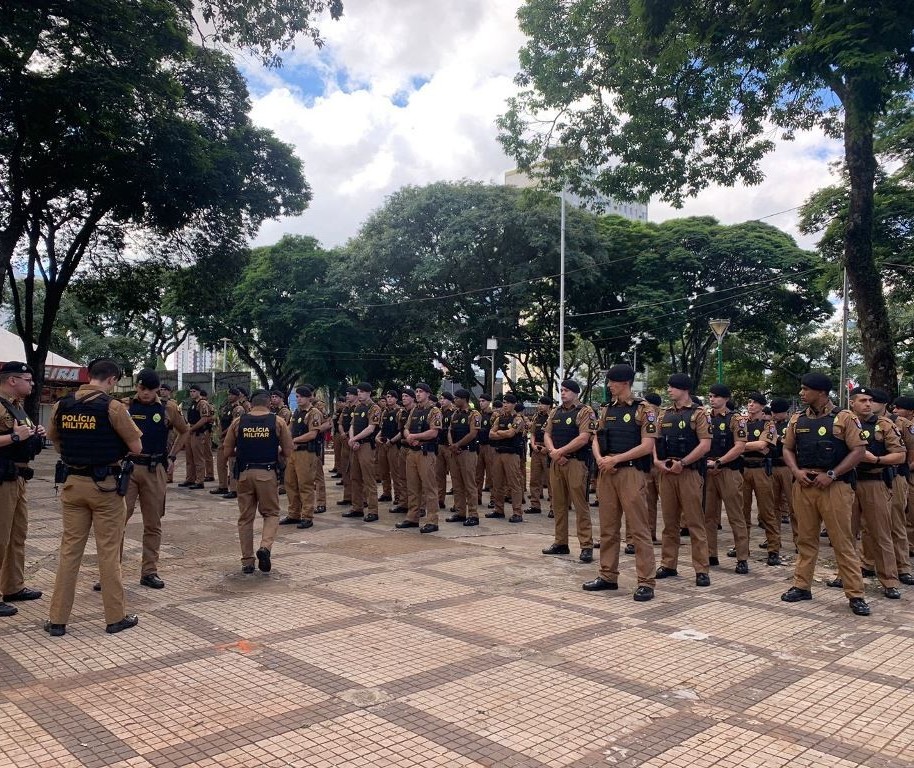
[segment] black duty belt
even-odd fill
[[[638,465],[636,460],[630,460],[623,462],[619,462],[614,465],[617,468],[633,467],[637,467]]]
[[[29,467],[21,467],[17,466],[15,471],[17,476],[27,481],[33,479],[34,475],[34,470]]]
[[[91,467],[76,467],[68,465],[67,470],[69,476],[98,477],[97,473],[101,473],[102,470],[106,470],[104,477],[110,476],[119,477],[121,470],[120,466],[111,466],[95,468]]]
[[[765,464],[765,460],[744,460],[744,467],[748,469],[753,469],[764,468]]]
[[[773,467],[785,467],[786,465],[783,458],[772,458],[771,461]]]
[[[277,464],[275,463],[248,463],[239,471],[245,471],[251,469],[261,469],[271,471],[275,471]]]
[[[857,481],[869,481],[884,480],[882,471],[875,473],[867,473],[857,472]]]
[[[166,455],[129,455],[128,457],[130,461],[139,466],[152,466],[166,463],[167,459]]]

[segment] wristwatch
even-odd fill
[[[11,441],[12,443],[16,443],[20,441],[21,439],[17,432],[13,432],[9,435],[11,436]]]
[[[831,480],[835,480],[837,477],[836,473],[832,470],[827,470],[826,474]]]
[[[714,468],[716,469],[720,469],[722,465],[720,460],[716,459],[714,462]]]

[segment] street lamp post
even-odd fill
[[[722,340],[728,329],[730,323],[730,319],[713,319],[709,321],[710,327],[716,338],[717,342],[717,382],[722,384],[723,374]]]
[[[490,351],[491,369],[491,393],[494,399],[495,395],[495,360],[496,358],[495,353],[498,348],[498,340],[494,337],[489,337],[486,341],[486,349]]]

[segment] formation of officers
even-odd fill
[[[855,615],[868,615],[863,577],[877,577],[886,598],[899,599],[901,584],[914,585],[910,561],[914,530],[914,398],[898,397],[889,413],[887,393],[861,386],[850,392],[850,408],[840,411],[829,398],[833,383],[824,374],[808,373],[801,381],[802,410],[790,416],[788,401],[751,393],[743,416],[722,383],[711,386],[708,409],[693,394],[693,383],[685,373],[669,376],[666,409],[654,393],[642,399],[633,394],[634,369],[616,364],[608,372],[609,401],[597,411],[580,401],[580,387],[573,379],[561,382],[559,404],[543,396],[530,419],[512,392],[497,401],[483,393],[477,411],[466,388],[435,396],[427,383],[386,392],[378,403],[368,382],[347,389],[331,415],[310,384],[296,388],[296,410],[288,409],[280,392],[232,390],[218,415],[199,388],[193,388],[186,419],[152,369],[139,372],[135,396],[120,402],[109,394],[122,376],[117,363],[103,358],[89,365],[89,383],[54,405],[47,434],[60,454],[54,483],[61,485],[63,524],[58,570],[45,629],[53,636],[65,635],[87,537],[94,530],[106,631],[113,634],[137,625],[138,617],[126,612],[121,570],[125,526],[139,503],[143,526],[140,584],[155,590],[166,586],[157,572],[166,492],[179,451],[186,450],[188,479],[181,486],[196,491],[212,478],[211,425],[220,426],[217,495],[237,500],[242,573],[269,572],[280,524],[309,528],[327,507],[323,460],[332,447],[335,476],[343,488],[342,517],[378,522],[378,502],[392,502],[391,513],[406,515],[395,527],[434,534],[449,492],[454,501],[444,522],[478,526],[483,489],[492,491],[486,518],[522,525],[526,515],[542,513],[547,490],[555,538],[543,555],[569,555],[569,518],[573,508],[580,562],[590,563],[599,547],[599,573],[581,586],[586,591],[618,590],[621,550],[635,556],[635,602],[652,600],[657,580],[678,577],[680,548],[686,537],[696,588],[711,586],[711,568],[721,566],[718,539],[724,512],[733,537],[734,573],[749,574],[753,498],[768,566],[782,565],[781,523],[789,521],[796,557],[793,584],[780,598],[790,603],[812,599],[812,579],[822,537],[829,537],[839,574],[826,585],[843,590]],[[16,614],[14,603],[43,596],[24,584],[28,465],[41,449],[45,433],[20,407],[34,383],[28,365],[12,362],[0,370],[0,617]],[[593,483],[599,509],[599,542],[594,541],[588,496]],[[259,547],[254,544],[256,515],[263,517]],[[281,518],[280,493],[288,493],[287,515]],[[661,545],[658,567],[654,545]]]

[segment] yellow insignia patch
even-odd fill
[[[820,426],[818,430],[818,434],[821,436],[825,436],[828,431],[824,426]]]

